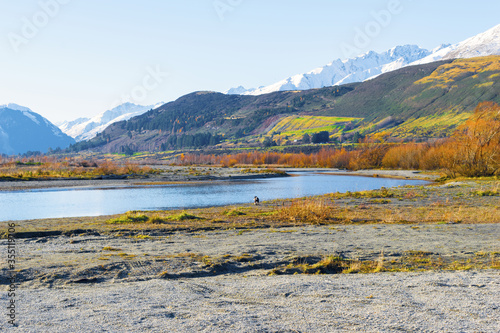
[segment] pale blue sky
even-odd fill
[[[396,45],[415,44],[430,50],[442,43],[456,43],[499,24],[500,2],[488,0],[465,1],[407,0],[302,0],[31,0],[0,0],[0,104],[11,102],[26,106],[55,122],[95,115],[124,101],[122,95],[139,104],[154,104],[161,101],[171,101],[187,93],[200,90],[222,91],[240,84],[248,88],[271,84],[291,75],[305,72],[324,65],[338,58],[346,59],[345,45],[355,46],[356,29],[364,29],[375,21],[373,12],[379,13],[393,6],[397,9],[366,44],[358,48],[361,53],[371,50],[382,52]]]

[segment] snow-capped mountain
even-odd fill
[[[240,87],[232,88],[231,88],[224,93],[231,95],[236,95],[249,94],[257,90],[257,89],[253,88],[249,89],[244,88],[243,86],[238,86]],[[257,88],[260,89],[264,88],[264,86]]]
[[[63,132],[79,141],[88,140],[93,138],[111,124],[120,121],[127,120],[163,105],[163,103],[156,105],[143,106],[130,103],[125,103],[91,118],[81,118],[71,121],[67,121],[59,124],[59,127]]]
[[[450,44],[443,44],[439,46],[432,50],[431,54],[410,64],[411,65],[418,65],[425,64],[441,60],[448,54],[452,51],[456,49],[457,45],[457,44],[452,45]]]
[[[455,45],[457,46],[442,58],[444,59],[467,58],[484,56],[493,55],[500,55],[500,24],[482,33],[477,35]]]
[[[76,141],[65,134],[57,127],[45,118],[26,107],[20,106],[16,104],[7,104],[5,105],[0,105],[0,153],[9,155],[14,154],[22,154],[31,151],[47,152],[48,148],[65,148]]]
[[[256,89],[252,89],[246,90],[242,87],[230,89],[226,93],[231,94],[258,95],[277,91],[296,90],[305,90],[362,81],[376,76],[386,72],[395,70],[407,65],[430,54],[430,51],[421,48],[415,45],[396,46],[395,47],[383,53],[377,53],[372,51],[352,59],[344,60],[338,59],[327,65],[313,70],[304,74],[299,74],[285,79],[274,84]]]
[[[338,59],[327,65],[316,69],[304,74],[295,75],[271,85],[254,89],[246,89],[241,86],[229,89],[225,94],[259,95],[277,91],[313,89],[355,82],[361,82],[375,77],[381,74],[402,68],[406,66],[423,64],[448,59],[473,57],[491,55],[500,55],[500,24],[485,32],[454,45],[444,44],[430,51],[414,45],[397,46],[383,53],[370,52],[354,58],[345,60]]]

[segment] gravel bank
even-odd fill
[[[108,283],[95,285],[77,285],[71,288],[45,290],[21,289],[19,299],[22,309],[18,315],[20,325],[16,332],[104,332],[130,332],[134,331],[157,332],[357,332],[500,332],[500,308],[498,297],[500,290],[499,271],[463,272],[391,273],[352,275],[307,276],[301,275],[256,277],[248,278],[234,275],[204,278],[171,280],[156,280],[128,283]],[[8,327],[3,321],[3,328]]]
[[[322,255],[341,252],[346,258],[376,259],[383,253],[385,260],[397,259],[404,251],[427,251],[441,257],[469,258],[481,253],[497,253],[499,249],[498,237],[500,224],[454,225],[374,225],[313,226],[275,230],[259,229],[242,232],[235,230],[190,233],[178,232],[167,237],[163,236],[144,239],[91,235],[48,237],[17,240],[19,277],[25,280],[17,290],[18,332],[100,332],[104,331],[119,332],[144,331],[151,332],[341,332],[350,331],[379,332],[498,332],[500,311],[500,274],[498,270],[317,275],[267,275],[272,268],[285,263],[292,256]],[[221,266],[219,271],[207,269],[200,256],[224,258],[248,253],[253,258]],[[2,303],[8,303],[6,293],[2,293]],[[0,327],[9,328],[5,319]]]
[[[410,224],[380,225],[312,226],[294,228],[210,231],[193,233],[177,232],[168,236],[149,236],[145,239],[134,236],[88,235],[47,237],[20,239],[16,241],[18,257],[18,280],[31,288],[41,288],[66,286],[83,281],[98,283],[109,281],[124,282],[157,278],[160,273],[167,272],[169,278],[197,277],[229,273],[260,276],[268,274],[272,269],[283,266],[295,261],[308,261],[316,262],[329,255],[339,255],[346,259],[361,260],[378,260],[382,257],[385,262],[402,259],[406,254],[418,252],[426,253],[425,259],[442,260],[447,262],[471,260],[487,262],[491,260],[490,253],[500,253],[498,238],[500,231],[500,224],[454,225],[414,225]],[[7,246],[7,239],[2,239],[0,245]],[[7,264],[5,260],[0,260],[3,268]],[[2,277],[7,275],[6,270],[2,268]],[[1,278],[2,284],[7,284],[7,279]]]
[[[127,187],[146,186],[164,183],[165,182],[187,182],[210,181],[236,179],[250,179],[287,176],[282,174],[277,174],[273,172],[260,169],[255,169],[208,167],[184,167],[159,165],[150,167],[160,172],[156,174],[129,176],[112,176],[114,175],[96,177],[96,179],[57,179],[6,181],[0,180],[0,191],[17,191],[33,189],[54,188],[79,188],[92,187],[96,188]]]

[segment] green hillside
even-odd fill
[[[227,95],[213,92],[197,92],[182,97],[155,110],[123,122],[113,124],[97,137],[88,142],[83,142],[73,146],[72,150],[95,149],[105,152],[156,151],[182,148],[211,146],[219,144],[228,145],[237,141],[246,146],[259,145],[265,136],[278,135],[280,140],[298,139],[302,134],[325,130],[329,131],[331,135],[347,139],[355,133],[364,135],[379,132],[392,136],[411,139],[424,139],[449,135],[461,123],[466,120],[477,104],[482,101],[500,102],[500,56],[444,61],[409,67],[381,75],[374,79],[365,82],[312,90],[279,92],[258,96]]]

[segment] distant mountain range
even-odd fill
[[[71,152],[89,149],[109,153],[130,153],[142,151],[159,151],[212,146],[223,141],[223,147],[229,148],[239,145],[246,147],[262,146],[264,138],[282,143],[298,141],[305,135],[328,130],[332,139],[341,142],[357,142],[357,138],[380,132],[401,140],[426,140],[448,136],[464,121],[469,117],[478,103],[485,101],[500,103],[500,56],[490,56],[466,59],[444,60],[421,65],[409,66],[382,74],[371,80],[337,86],[306,90],[282,91],[255,96],[225,94],[213,92],[194,92],[139,116],[113,124],[95,138],[87,142],[80,142],[72,147]]]
[[[247,95],[260,95],[278,91],[305,90],[340,85],[368,80],[376,77],[381,74],[390,72],[407,66],[425,64],[445,59],[451,59],[457,57],[468,57],[500,54],[500,25],[499,25],[483,33],[454,45],[442,45],[431,51],[412,45],[397,46],[383,53],[369,52],[353,59],[341,60],[339,59],[327,65],[304,74],[295,75],[269,86],[255,89],[246,89],[242,86],[228,90],[226,94]],[[72,137],[77,141],[89,140],[95,137],[113,123],[129,119],[142,114],[149,110],[154,109],[165,103],[160,103],[154,106],[142,106],[130,103],[126,103],[91,118],[82,118],[58,124],[62,131]]]
[[[455,45],[442,45],[431,51],[426,50],[414,45],[397,46],[383,53],[377,53],[372,51],[352,59],[343,60],[338,59],[329,64],[306,73],[292,76],[273,84],[255,89],[246,89],[241,86],[230,89],[224,93],[230,94],[251,95],[259,95],[279,91],[305,90],[345,84],[355,82],[361,82],[375,77],[381,74],[396,70],[407,66],[424,64],[448,59],[477,57],[491,55],[500,55],[500,24],[484,32]]]
[[[72,137],[77,141],[88,140],[93,138],[111,124],[120,121],[127,120],[131,118],[142,114],[163,104],[143,106],[130,103],[125,103],[110,110],[108,110],[98,115],[91,118],[79,118],[72,121],[68,121],[58,124],[59,127],[63,132]]]
[[[198,92],[186,95],[170,103],[146,106],[126,103],[91,118],[82,118],[60,124],[60,129],[28,108],[13,104],[0,106],[0,153],[13,154],[67,147],[77,141],[71,148],[72,151],[94,149],[104,152],[156,151],[168,149],[213,145],[221,141],[238,142],[242,140],[248,145],[260,145],[263,136],[286,140],[297,140],[304,134],[319,130],[327,130],[341,141],[357,133],[361,135],[386,130],[394,136],[406,139],[423,139],[449,135],[457,125],[465,120],[480,101],[500,102],[500,83],[497,79],[500,72],[500,48],[500,24],[492,29],[454,45],[442,45],[431,51],[412,45],[398,46],[383,53],[369,52],[353,59],[339,60],[304,74],[296,75],[269,86],[248,90],[242,87],[231,89],[225,94],[210,92]],[[454,58],[473,58],[468,60]]]
[[[57,127],[40,115],[32,111],[28,108],[14,104],[8,104],[4,105],[0,105],[0,154],[5,154],[9,155],[18,154],[23,154],[29,151],[33,152],[38,151],[44,153],[50,148],[54,149],[59,148],[65,149],[71,144],[75,143],[75,140],[65,134]]]

